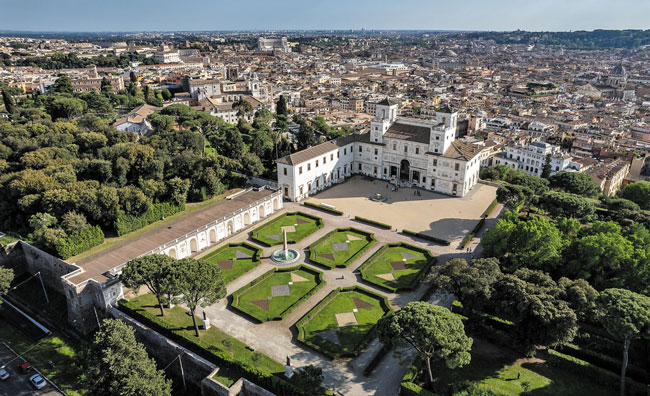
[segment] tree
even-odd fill
[[[9,268],[0,267],[0,295],[6,294],[9,290],[12,280],[13,282],[14,274],[13,269]],[[0,302],[1,304],[1,299]]]
[[[623,342],[623,357],[621,369],[621,374],[620,395],[625,396],[625,382],[628,360],[629,348],[632,340],[637,338],[650,336],[650,298],[630,291],[625,289],[606,289],[601,293],[598,304],[602,312],[600,319],[602,324],[612,337]]]
[[[574,218],[583,218],[592,215],[595,211],[594,200],[575,194],[556,191],[548,191],[540,197],[539,202],[541,207],[547,210],[554,216],[558,216]]]
[[[137,83],[137,77],[135,73],[136,72],[131,71],[129,75],[131,83]]]
[[[69,234],[78,234],[84,231],[89,228],[86,218],[83,214],[78,213],[74,211],[72,211],[64,214],[61,218],[61,224],[64,230]]]
[[[569,193],[580,195],[587,197],[597,197],[601,192],[600,188],[593,180],[590,176],[584,173],[576,172],[560,172],[551,176],[549,179],[551,187],[561,189]]]
[[[276,108],[276,113],[280,115],[287,115],[288,113],[288,106],[285,98],[284,95],[280,95],[280,97],[277,103]]]
[[[644,181],[640,181],[627,185],[622,191],[620,195],[622,198],[627,199],[639,205],[642,209],[646,210],[650,209],[650,182]]]
[[[494,294],[491,303],[497,309],[499,317],[512,321],[515,341],[527,354],[533,354],[537,345],[552,346],[571,341],[577,332],[577,319],[576,315],[566,302],[559,298],[561,291],[548,275],[540,276],[539,271],[519,271],[514,274],[504,274],[494,286]],[[539,285],[529,281],[541,281]],[[529,280],[518,278],[520,276]]]
[[[405,342],[413,347],[425,361],[430,382],[434,382],[431,367],[431,359],[442,360],[451,369],[463,366],[469,363],[471,359],[469,352],[473,343],[472,339],[466,336],[463,324],[460,318],[445,308],[424,302],[411,302],[399,310],[379,320],[377,327],[379,338],[385,345],[393,345]]]
[[[66,118],[70,118],[76,115],[80,115],[84,111],[86,104],[85,102],[79,99],[61,96],[62,97],[56,97],[50,104],[48,108],[49,112],[53,119]]]
[[[2,97],[5,108],[6,111],[10,114],[12,114],[16,112],[16,105],[15,101],[13,97],[8,91],[7,89],[3,89],[2,92]]]
[[[179,273],[173,269],[177,264],[176,260],[164,254],[154,254],[146,256],[140,257],[130,260],[124,268],[119,279],[129,288],[137,291],[140,286],[145,285],[156,298],[161,312],[161,316],[164,316],[164,304],[168,296],[178,294]]]
[[[109,80],[104,76],[102,79],[100,87],[100,92],[105,95],[110,94],[112,91],[112,86]]]
[[[598,291],[591,286],[588,282],[582,279],[573,280],[563,277],[558,280],[558,285],[562,290],[561,298],[566,301],[576,314],[580,321],[593,321],[597,315],[597,300],[599,295]]]
[[[37,231],[41,229],[47,228],[52,226],[56,224],[58,220],[53,216],[48,213],[37,213],[32,215],[29,220],[29,224],[32,230]]]
[[[200,335],[196,319],[195,313],[197,306],[204,307],[215,303],[226,295],[226,290],[221,271],[216,264],[188,258],[179,261],[179,265],[181,277],[179,281],[179,291],[182,296],[181,299],[189,308],[193,320],[196,336]]]
[[[464,259],[456,258],[447,261],[445,264],[437,268],[437,271],[430,275],[429,279],[433,287],[453,294],[462,304],[467,313],[473,310],[481,310],[489,301],[493,292],[493,285],[502,275],[499,265],[499,261],[495,258],[489,258],[473,259],[470,266]]]
[[[54,92],[59,93],[65,93],[72,94],[74,91],[70,78],[66,75],[61,73],[53,85],[53,88]]]
[[[307,121],[303,120],[300,126],[298,133],[296,134],[297,146],[298,150],[302,150],[315,145],[319,142],[315,135],[314,129]]]
[[[302,389],[310,389],[314,390],[319,389],[324,378],[322,368],[310,365],[303,367],[299,368],[296,372],[296,377],[295,381],[299,384]]]
[[[222,150],[220,150],[220,154],[224,155],[230,158],[240,159],[244,154],[246,150],[246,146],[244,142],[241,134],[238,129],[230,127],[226,129],[225,134],[225,140],[222,146]]]
[[[545,179],[548,179],[551,175],[552,170],[551,161],[551,156],[549,153],[546,157],[545,162],[542,168],[541,177]]]
[[[134,330],[123,322],[115,319],[106,319],[102,324],[93,339],[88,356],[86,375],[93,380],[88,382],[89,387],[88,396],[135,396],[150,395],[171,396],[171,381],[165,377],[163,370],[158,370],[154,361],[147,354],[143,345],[136,341]]]
[[[519,206],[527,203],[533,198],[534,194],[532,190],[527,187],[519,185],[504,183],[497,190],[497,200],[501,203],[508,208],[515,208]]]
[[[242,171],[246,174],[254,177],[258,176],[263,173],[264,173],[265,169],[259,157],[253,153],[249,152],[243,155],[239,160],[242,165]]]

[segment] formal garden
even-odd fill
[[[384,316],[392,310],[386,298],[362,288],[357,287],[335,289],[295,324],[299,332],[298,340],[315,349],[333,358],[357,356],[373,337],[369,335],[373,330],[378,320]]]
[[[283,243],[283,232],[286,228],[287,234],[287,243],[296,243],[323,227],[323,220],[316,216],[300,212],[290,212],[282,215],[253,230],[251,235],[252,239],[267,246],[271,246],[278,245]]]
[[[193,321],[187,310],[180,306],[176,306],[165,310],[165,315],[161,317],[156,297],[152,294],[144,294],[127,301],[121,300],[119,305],[121,309],[157,329],[176,340],[196,351],[210,360],[222,363],[222,369],[216,379],[225,386],[229,386],[242,377],[250,377],[250,373],[265,376],[277,375],[283,373],[283,365],[263,354],[251,351],[246,344],[240,341],[215,327],[201,332],[200,337],[195,336]]]
[[[256,267],[261,263],[260,258],[262,250],[247,243],[230,243],[204,256],[200,259],[209,263],[218,265],[222,273],[224,282],[228,283],[236,279]]]
[[[373,245],[376,241],[372,233],[353,228],[337,228],[324,236],[309,246],[310,256],[310,260],[315,263],[331,268],[344,268],[349,265],[364,252]]]
[[[304,266],[288,268],[275,269],[266,273],[232,294],[232,307],[261,322],[282,319],[324,285],[321,272]]]
[[[360,271],[364,280],[378,286],[391,292],[414,289],[422,278],[430,269],[435,262],[433,255],[427,250],[419,247],[404,243],[391,243],[385,245],[374,254],[360,267]]]

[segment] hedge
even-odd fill
[[[395,243],[388,243],[378,250],[359,267],[358,270],[361,274],[363,280],[375,286],[386,290],[390,292],[396,292],[400,290],[412,290],[416,288],[420,281],[430,270],[437,260],[429,250],[416,246],[402,242]],[[406,287],[398,288],[385,285],[382,285],[375,283],[368,279],[364,270],[372,264],[373,260],[380,256],[386,250],[392,247],[401,247],[399,246],[421,252],[425,255],[425,259],[427,260],[427,264],[418,272],[417,276],[413,278],[411,283]]]
[[[62,259],[67,259],[83,252],[103,243],[104,241],[104,234],[99,226],[94,226],[78,234],[69,235],[65,238],[61,238],[57,240],[54,247],[57,255]]]
[[[483,215],[483,217],[487,218],[492,212],[497,205],[498,204],[498,200],[496,199],[494,199],[485,211]]]
[[[306,206],[328,212],[335,215],[341,216],[345,213],[343,212],[338,210],[323,206],[321,204],[317,204],[312,202],[307,201],[302,204]]]
[[[239,312],[260,322],[265,322],[238,307],[238,300],[241,295],[245,293],[253,287],[271,276],[277,272],[289,272],[297,270],[302,270],[314,274],[316,278],[317,285],[307,293],[282,312],[281,312],[279,316],[267,319],[266,321],[282,320],[317,291],[327,284],[323,279],[323,273],[319,271],[303,265],[298,266],[283,268],[275,268],[267,272],[254,280],[245,286],[232,293],[233,300],[231,306]]]
[[[332,358],[355,357],[370,343],[374,336],[376,328],[376,324],[369,330],[364,341],[358,344],[354,350],[347,352],[340,352],[336,353],[322,348],[318,345],[312,343],[305,338],[305,333],[304,326],[328,304],[340,294],[347,292],[358,292],[379,300],[383,310],[387,311],[385,315],[393,311],[386,297],[380,295],[358,286],[349,286],[351,287],[338,288],[333,290],[315,306],[302,317],[295,324],[298,334],[297,340],[302,343]]]
[[[418,355],[414,360],[407,370],[404,376],[400,385],[400,395],[413,396],[435,396],[437,395],[421,387],[412,381],[416,381],[421,369],[422,361]]]
[[[392,349],[384,345],[383,345],[381,349],[377,352],[371,361],[366,367],[363,372],[364,376],[369,376],[388,353]]]
[[[464,249],[467,245],[480,230],[483,226],[485,223],[485,219],[486,218],[482,217],[472,230],[465,237],[459,246],[459,249]]]
[[[340,268],[347,268],[348,265],[353,262],[361,255],[372,246],[376,243],[376,240],[373,233],[371,233],[351,227],[347,227],[345,228],[337,228],[323,236],[316,241],[309,245],[310,254],[309,259],[313,262],[317,264],[325,266],[329,268],[334,268],[329,265],[323,262],[321,262],[315,254],[312,254],[311,246],[315,246],[321,243],[328,238],[329,238],[330,234],[339,232],[350,231],[358,233],[366,236],[366,241],[368,242],[365,246],[352,256],[347,259],[346,262],[340,265],[336,265],[333,267]]]
[[[220,367],[235,371],[243,377],[253,382],[278,394],[289,396],[300,396],[310,394],[305,392],[278,376],[260,370],[236,359],[236,357],[225,351],[213,347],[205,343],[199,338],[192,336],[185,336],[175,333],[176,327],[168,324],[156,315],[144,311],[137,311],[140,307],[134,303],[123,299],[118,302],[118,308],[122,311],[138,320],[172,340],[212,362]]]
[[[620,385],[620,376],[605,369],[601,368],[583,360],[564,354],[553,349],[549,348],[546,353],[550,356],[546,361],[551,365],[559,368],[590,379],[599,384],[615,389]],[[626,390],[628,395],[633,396],[647,396],[648,386],[633,380],[628,377],[626,380]]]
[[[574,357],[580,359],[616,374],[620,372],[622,365],[622,361],[595,351],[580,347],[570,343],[568,343],[555,348],[560,352]],[[627,371],[627,376],[639,382],[646,382],[648,377],[644,370],[632,364],[628,364]]]
[[[421,233],[405,229],[401,231],[403,234],[411,236],[441,244],[447,246],[451,245],[449,241],[438,238]]]
[[[134,216],[123,214],[119,214],[114,224],[114,227],[119,237],[128,233],[144,227],[155,222],[179,212],[185,210],[185,205],[174,205],[168,202],[162,202],[151,205],[145,213],[139,216]]]
[[[380,228],[389,230],[392,229],[392,226],[388,224],[369,219],[358,216],[355,216],[355,220],[375,226]]]

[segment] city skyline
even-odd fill
[[[580,0],[569,2],[555,0],[533,3],[511,0],[497,0],[491,1],[467,0],[454,3],[435,1],[409,0],[398,3],[381,0],[377,1],[361,0],[350,3],[337,0],[322,3],[302,2],[293,0],[274,2],[251,1],[246,8],[237,3],[203,0],[193,1],[189,7],[180,8],[178,2],[143,0],[135,2],[120,0],[108,2],[69,0],[59,0],[46,3],[35,0],[12,3],[3,0],[0,25],[4,31],[76,32],[161,31],[314,30],[432,30],[512,31],[518,29],[532,31],[559,31],[609,29],[649,29],[650,23],[644,16],[650,14],[650,3],[637,0],[620,0],[612,9],[612,3],[604,0]],[[188,12],[184,17],[180,11]]]

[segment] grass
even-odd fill
[[[233,307],[262,322],[281,318],[283,313],[289,309],[306,295],[319,285],[320,281],[316,273],[302,269],[298,269],[291,271],[275,271],[259,283],[253,285],[245,286],[239,295],[239,291],[234,293]],[[273,297],[269,300],[272,295],[272,287],[279,285],[288,285],[292,280],[292,273],[308,280],[309,281],[294,282],[289,286],[291,294],[288,296],[281,296]],[[267,311],[252,303],[252,301],[268,300],[269,306],[269,310]]]
[[[309,246],[310,254],[310,260],[314,262],[331,268],[338,267],[347,267],[359,255],[371,246],[376,242],[372,234],[352,228],[345,228],[343,229],[335,229],[316,242]],[[334,251],[333,245],[338,243],[346,244],[349,246],[349,250]],[[334,261],[322,256],[326,254],[333,254]],[[349,235],[359,238],[358,240],[347,239]]]
[[[282,215],[259,227],[252,231],[252,238],[268,246],[278,245],[283,243],[282,228],[287,226],[291,226],[295,227],[295,232],[287,232],[287,243],[296,243],[318,230],[323,224],[322,219],[299,212],[291,212]],[[268,236],[273,235],[279,236],[279,241]],[[298,219],[307,222],[298,225]]]
[[[480,388],[489,390],[508,396],[515,396],[528,394],[537,396],[576,395],[605,396],[612,393],[602,387],[574,374],[560,368],[550,366],[543,360],[522,358],[515,352],[492,344],[482,339],[475,339],[475,343],[471,351],[472,359],[469,365],[451,370],[442,363],[438,362],[432,365],[432,370],[434,374],[434,390],[439,394],[444,394],[452,388],[454,384],[465,383],[474,383]],[[422,373],[420,380],[426,378],[426,374]],[[520,378],[516,379],[519,372]]]
[[[264,372],[271,373],[281,373],[285,371],[283,365],[267,356],[263,354],[257,362],[253,358],[254,352],[248,349],[246,344],[231,336],[215,327],[212,327],[206,331],[202,330],[199,339],[203,344],[208,345],[208,349],[220,350],[228,353],[236,360],[243,362]],[[195,339],[192,319],[186,310],[180,306],[176,306],[170,309],[165,309],[165,316],[160,317],[156,299],[152,294],[144,294],[129,301],[136,304],[140,307],[140,309],[156,316],[161,320],[168,324],[172,328],[172,332],[190,339]],[[236,376],[235,380],[242,376],[236,369],[231,369],[231,373],[227,377],[221,378],[224,382],[219,381],[226,386],[231,386],[230,380]]]
[[[363,278],[367,281],[391,291],[395,291],[407,289],[411,289],[416,286],[424,271],[429,269],[433,259],[431,255],[419,248],[413,247],[407,244],[402,243],[400,244],[390,244],[383,247],[367,261],[360,269]],[[403,262],[408,268],[394,271],[390,262]],[[395,279],[391,280],[384,279],[378,276],[383,274],[392,274]],[[416,256],[415,258],[408,258],[404,261],[403,252]]]
[[[213,204],[223,199],[227,196],[242,190],[241,188],[236,188],[227,191],[208,200],[202,202],[186,204],[186,209],[162,220],[155,222],[133,232],[124,235],[120,237],[106,237],[104,243],[96,246],[76,256],[71,257],[65,261],[73,263],[97,253],[126,240],[149,231],[192,212]]]
[[[256,248],[253,246],[246,243],[240,243],[236,244],[228,244],[200,258],[200,260],[215,264],[219,262],[232,260],[232,269],[222,269],[223,278],[225,283],[228,283],[236,279],[257,266],[261,263],[260,259],[261,249]],[[251,258],[244,258],[236,259],[236,255],[238,251],[251,256]]]
[[[81,360],[80,345],[55,333],[45,337],[35,342],[4,321],[0,321],[0,340],[5,342],[15,351],[20,354],[30,363],[44,374],[66,393],[71,396],[80,396],[86,394],[85,382],[87,380],[79,364]],[[18,366],[20,361],[16,360],[10,364]],[[54,366],[50,365],[50,361],[54,362]]]
[[[389,312],[390,308],[382,304],[382,297],[369,295],[370,293],[362,293],[356,290],[350,291],[341,291],[324,306],[318,305],[304,317],[312,317],[304,322],[300,321],[296,326],[302,326],[304,333],[304,342],[330,356],[357,356],[361,350],[370,340],[369,334],[379,319]],[[335,314],[352,313],[354,308],[358,309],[354,315],[358,324],[339,327]],[[338,344],[325,338],[317,333],[331,329],[336,332],[339,342]],[[353,298],[369,303],[374,307],[371,308],[357,308]]]

